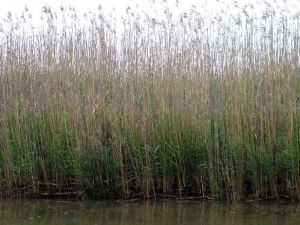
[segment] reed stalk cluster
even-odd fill
[[[129,197],[156,198],[164,196],[210,196],[217,199],[227,198],[237,200],[250,196],[255,198],[287,196],[300,199],[300,18],[277,17],[267,12],[258,22],[246,15],[240,18],[233,16],[204,18],[194,9],[175,18],[168,10],[163,21],[128,10],[121,27],[115,24],[113,18],[105,17],[101,11],[94,15],[87,15],[88,22],[81,23],[74,10],[62,9],[62,16],[58,16],[50,8],[44,7],[44,24],[37,28],[30,26],[30,16],[26,9],[22,17],[14,18],[10,15],[1,25],[0,42],[0,192],[3,196],[18,192],[26,195],[45,195],[71,193],[88,193],[95,197]]]

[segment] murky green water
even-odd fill
[[[70,225],[130,225],[191,225],[275,225],[300,225],[300,204],[285,203],[259,204],[253,203],[232,205],[219,203],[197,202],[179,202],[169,201],[133,202],[127,203],[86,201],[80,202],[52,200],[0,200],[0,224],[3,225]]]

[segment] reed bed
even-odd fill
[[[81,23],[74,10],[62,8],[59,16],[49,8],[44,7],[44,24],[38,28],[31,27],[30,14],[26,9],[21,17],[14,18],[10,14],[1,25],[0,47],[0,192],[2,196],[18,194],[34,196],[87,195],[97,198],[133,198],[185,197],[191,196],[238,200],[246,197],[257,198],[285,196],[300,199],[300,19],[283,16],[277,17],[269,9],[259,21],[246,16],[220,15],[215,18],[203,18],[195,9],[175,17],[167,10],[163,21],[128,10],[122,28],[118,28],[112,18],[105,17],[100,8],[97,14],[85,16],[88,23]]]

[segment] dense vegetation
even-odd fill
[[[282,15],[278,16],[271,10],[265,12],[262,18],[255,19],[245,15],[235,16],[226,15],[213,18],[202,18],[195,9],[176,18],[167,10],[163,21],[132,12],[129,8],[121,29],[114,24],[112,18],[103,16],[101,9],[97,15],[87,15],[86,22],[81,22],[72,9],[62,9],[62,16],[57,17],[51,9],[44,7],[44,24],[38,28],[31,27],[29,11],[15,20],[11,15],[1,24],[0,43],[0,191],[3,196],[19,194],[37,196],[90,194],[95,197],[136,197],[147,198],[167,196],[207,196],[237,200],[249,196],[256,198],[288,196],[297,199],[300,195],[300,20]]]

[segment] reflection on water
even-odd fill
[[[34,225],[36,224],[43,225],[102,225],[177,225],[199,224],[207,225],[284,225],[295,225],[300,224],[300,205],[283,203],[261,204],[256,203],[231,205],[227,204],[190,201],[190,202],[159,201],[122,203],[114,202],[105,202],[87,201],[81,202],[50,200],[0,200],[0,225]]]

